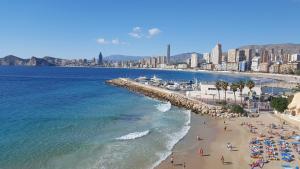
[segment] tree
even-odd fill
[[[288,100],[287,98],[279,97],[274,97],[273,99],[272,97],[271,103],[271,107],[275,109],[277,111],[283,113],[281,112],[285,112],[283,111],[286,110],[288,106]]]
[[[234,93],[234,97],[235,103],[236,105],[236,92],[238,88],[238,87],[237,83],[231,83],[230,88],[233,92]]]
[[[221,87],[224,91],[224,95],[225,93],[224,97],[225,103],[226,101],[226,93],[228,89],[229,84],[227,83],[229,82],[221,81]]]
[[[244,109],[239,105],[233,104],[235,105],[231,105],[230,107],[230,111],[233,113],[242,114],[244,114]]]
[[[245,86],[245,85],[244,81],[241,80],[237,82],[238,88],[240,92],[240,99],[242,105],[242,92]]]
[[[220,102],[220,95],[221,85],[221,81],[216,81],[215,86],[218,91],[218,96]]]
[[[246,85],[249,89],[252,94],[252,88],[256,87],[255,86],[255,85],[254,81],[250,80],[248,80],[246,84]]]

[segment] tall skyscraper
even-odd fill
[[[236,61],[237,51],[239,50],[235,49],[229,49],[228,52],[228,56],[227,61],[230,63],[235,63]]]
[[[101,51],[98,57],[98,65],[102,65],[103,63],[103,57]]]
[[[170,44],[168,44],[167,47],[167,64],[170,64]]]
[[[213,64],[218,65],[216,64],[221,64],[222,56],[222,47],[220,43],[216,43],[218,44],[213,48],[211,56],[211,60]]]
[[[191,53],[191,68],[195,68],[198,67],[198,57],[197,53],[193,53],[192,55]]]

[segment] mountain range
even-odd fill
[[[289,53],[293,54],[294,53],[300,53],[300,44],[288,43],[285,43],[281,44],[273,44],[257,45],[249,45],[238,47],[241,49],[247,49],[245,48],[253,49],[257,49],[259,50],[264,49],[268,50],[275,49],[273,50],[278,51],[282,49],[286,52]]]

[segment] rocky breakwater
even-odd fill
[[[185,108],[197,114],[207,114],[216,117],[226,118],[227,117],[235,117],[236,115],[232,113],[229,113],[220,106],[212,105],[208,104],[192,98],[187,97],[184,95],[180,93],[154,86],[140,83],[134,81],[130,79],[124,78],[117,78],[119,79],[114,79],[106,81],[106,83],[112,85],[125,88],[131,91],[143,94],[143,95],[165,101],[169,101],[172,105]]]

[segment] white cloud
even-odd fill
[[[109,41],[107,41],[103,38],[98,38],[97,41],[98,44],[109,44]]]
[[[115,45],[119,45],[128,44],[126,43],[121,41],[117,38],[111,40],[107,40],[103,38],[98,38],[97,41],[98,44],[105,45],[110,44]]]
[[[139,26],[135,27],[132,29],[132,32],[128,33],[129,35],[135,38],[140,38],[144,35],[142,35],[142,31],[141,27],[137,27]]]
[[[156,36],[161,33],[161,30],[157,28],[152,28],[148,30],[148,36],[146,37],[150,38]]]

